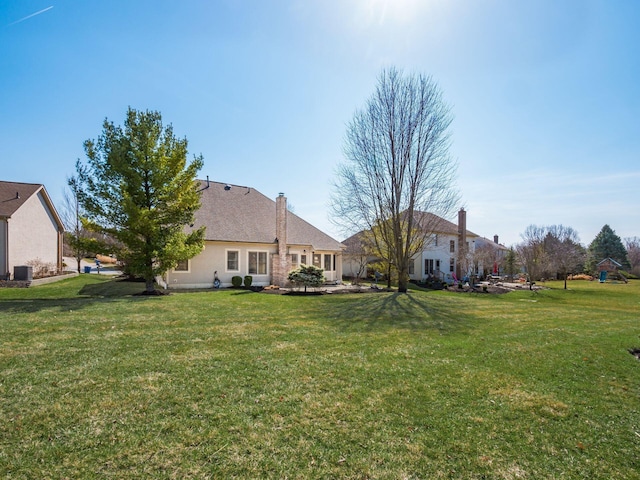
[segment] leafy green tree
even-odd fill
[[[504,260],[505,269],[505,273],[512,279],[518,270],[517,257],[516,252],[512,246],[506,253]]]
[[[595,273],[597,263],[606,258],[611,258],[619,263],[625,268],[629,268],[630,264],[627,255],[627,251],[621,239],[609,225],[604,225],[601,230],[589,246],[587,252],[587,261],[585,267],[588,273]]]
[[[84,144],[87,160],[86,166],[78,163],[77,174],[81,184],[79,199],[91,229],[110,235],[120,244],[119,258],[126,259],[129,271],[145,279],[147,293],[154,292],[154,279],[176,265],[179,260],[193,257],[202,250],[204,243],[204,227],[187,232],[186,226],[194,224],[194,214],[200,206],[200,197],[196,185],[196,174],[203,165],[202,155],[187,163],[187,140],[175,138],[171,124],[163,127],[161,113],[154,111],[137,111],[129,107],[123,128],[105,119],[102,133],[97,140],[87,140]]]
[[[304,291],[306,292],[308,287],[320,287],[324,282],[324,270],[313,265],[300,265],[300,267],[291,271],[288,276],[288,280],[296,287],[304,287]]]

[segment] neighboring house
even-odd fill
[[[414,212],[416,223],[431,232],[422,251],[411,259],[408,267],[409,277],[413,280],[423,280],[429,278],[433,278],[452,283],[456,278],[461,279],[466,275],[484,275],[486,270],[491,270],[495,263],[498,263],[506,247],[498,244],[496,235],[493,242],[466,229],[466,211],[462,208],[458,213],[458,225],[433,214],[425,212]],[[361,232],[343,241],[347,248],[344,254],[344,275],[350,277],[356,277],[362,270],[363,261],[369,263],[376,262],[374,257],[363,258],[363,243],[364,233]],[[487,252],[496,254],[494,256],[486,255]]]
[[[14,266],[32,266],[37,265],[60,271],[62,267],[62,253],[64,226],[44,186],[40,184],[34,184],[0,181],[0,277],[5,278],[9,275],[13,278]]]
[[[232,286],[232,276],[252,276],[252,285],[262,286],[273,285],[286,286],[288,273],[302,264],[312,264],[324,269],[326,282],[339,282],[342,277],[342,253],[344,245],[287,210],[287,199],[282,193],[273,201],[253,188],[207,181],[200,181],[201,206],[195,215],[195,222],[190,228],[196,229],[205,225],[205,248],[201,253],[190,259],[182,261],[159,281],[165,288],[209,288],[213,286],[216,271],[222,286]]]

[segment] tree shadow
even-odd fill
[[[331,318],[345,330],[364,329],[369,331],[382,329],[435,330],[442,333],[459,332],[470,329],[476,316],[464,304],[455,301],[455,297],[425,293],[399,293],[387,293],[356,295],[347,301],[339,302],[332,306]]]
[[[52,297],[45,294],[37,295],[42,292],[37,290],[27,298],[0,300],[0,309],[4,314],[35,313],[44,310],[67,312],[71,310],[81,310],[96,304],[107,304],[124,300],[131,302],[146,301],[153,297],[134,295],[144,290],[144,284],[137,282],[127,282],[111,280],[97,283],[86,283],[77,291],[76,296]]]

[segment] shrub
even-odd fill
[[[242,284],[243,279],[242,278],[241,276],[233,276],[231,280],[232,286],[235,288],[239,288]]]
[[[570,275],[568,276],[568,280],[586,280],[590,281],[593,280],[593,277],[589,275],[585,274],[578,274],[574,275]]]
[[[320,287],[324,282],[324,272],[321,268],[310,265],[301,265],[300,267],[290,272],[287,279],[295,286],[298,287],[304,286],[304,290],[306,293],[308,287]]]
[[[244,276],[244,286],[247,287],[251,287],[252,283],[252,276],[248,275],[246,276]]]

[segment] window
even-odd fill
[[[299,264],[298,263],[298,254],[294,254],[296,253],[292,254],[291,253],[291,258],[292,268],[298,268]]]
[[[432,259],[425,259],[425,265],[424,272],[425,270],[425,275],[430,275],[434,274],[434,260]]]
[[[435,242],[434,246],[437,247],[438,245],[438,234],[435,234],[434,237],[434,244]]]
[[[436,261],[435,267],[437,272],[441,271],[440,270],[440,261],[438,258]]]
[[[321,263],[321,254],[314,253],[313,256],[313,265],[319,268],[322,268]]]
[[[189,263],[188,259],[178,260],[176,267],[175,265],[174,271],[179,272],[188,272],[189,270]]]
[[[251,275],[267,275],[267,252],[261,252],[249,251],[248,254],[248,273]]]
[[[332,255],[328,254],[325,254],[324,257],[324,270],[327,271],[331,271],[333,270],[332,265]]]
[[[411,260],[408,260],[408,273],[409,275],[413,275],[415,272],[415,262],[413,259],[409,259]]]
[[[300,261],[302,265],[308,265],[307,260],[307,256],[306,254],[302,254],[300,257]]]
[[[453,253],[455,252],[455,242],[456,241],[452,240],[450,242],[450,252]]]
[[[239,271],[239,251],[233,250],[228,250],[227,253],[227,271]]]
[[[454,258],[450,258],[450,272],[454,272],[455,268],[455,260]]]

